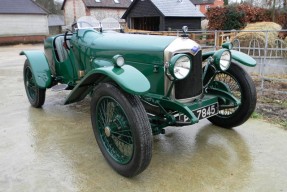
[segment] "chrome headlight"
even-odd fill
[[[170,61],[169,70],[170,74],[175,78],[173,79],[177,79],[179,80],[183,79],[187,77],[190,71],[191,67],[191,61],[188,55],[184,54],[178,54],[174,56],[173,56]]]
[[[214,59],[215,65],[218,70],[225,71],[229,68],[231,61],[231,53],[230,51],[225,49],[222,49],[218,51],[214,54]]]
[[[123,56],[119,55],[115,55],[113,58],[113,62],[116,67],[121,67],[125,64],[125,60],[124,60]]]

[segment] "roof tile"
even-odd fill
[[[41,8],[41,7],[31,0],[1,0],[0,13],[1,14],[47,14],[47,12]]]
[[[96,0],[85,0],[85,3],[87,7],[94,8],[128,8],[131,3],[131,0],[118,0],[119,3],[115,3],[115,1],[113,0],[102,0],[99,2],[94,1]]]
[[[204,15],[194,6],[190,0],[151,0],[151,1],[159,10],[164,16],[169,17],[204,17]]]
[[[65,24],[64,20],[64,16],[62,15],[60,15],[52,14],[48,16],[48,26],[64,26]]]
[[[216,0],[191,0],[191,2],[195,5],[208,4],[214,4],[214,1]]]

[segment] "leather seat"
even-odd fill
[[[63,46],[64,40],[64,36],[58,36],[55,40],[55,45],[57,52],[59,61],[61,62],[65,61],[68,57],[68,50]],[[68,41],[67,43],[69,43]]]

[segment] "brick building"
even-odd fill
[[[120,22],[122,21],[121,18],[131,3],[131,0],[63,0],[62,10],[64,10],[65,22],[66,26],[71,26],[71,24],[79,18],[83,16],[93,16],[98,20],[102,20],[109,17],[114,18]]]
[[[197,8],[199,10],[204,14],[206,14],[206,13],[209,8],[216,7],[222,7],[224,5],[224,1],[222,0],[191,0],[192,2]]]

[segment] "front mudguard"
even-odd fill
[[[120,87],[125,91],[131,94],[138,95],[142,95],[148,92],[150,88],[150,84],[147,78],[139,71],[134,67],[127,65],[125,65],[120,68],[112,66],[104,67],[97,68],[90,71],[77,85],[72,91],[66,100],[64,104],[68,104],[79,101],[85,98],[87,94],[88,94],[93,90],[94,86],[98,84],[107,80],[111,80],[115,82]]]
[[[42,51],[23,51],[19,53],[21,54],[19,55],[25,55],[29,61],[32,72],[33,75],[35,80],[38,87],[43,88],[47,88],[51,87],[52,81],[51,73],[47,59],[45,55]]]
[[[232,58],[232,62],[235,63],[251,67],[255,67],[256,65],[256,60],[253,59],[253,58],[246,54],[235,50],[230,50]],[[208,57],[212,56],[217,52],[215,51],[211,51],[209,52],[203,53],[202,58],[203,61],[207,59]]]
[[[254,67],[256,66],[257,62],[253,58],[246,54],[235,50],[230,50],[231,52],[232,58],[232,62],[245,65],[245,66]]]

